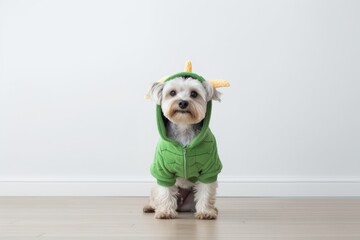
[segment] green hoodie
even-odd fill
[[[200,132],[188,145],[184,146],[166,136],[166,131],[165,122],[168,121],[163,115],[160,104],[156,106],[156,110],[157,124],[160,136],[161,137],[157,145],[154,160],[151,166],[151,174],[157,179],[157,183],[162,186],[174,186],[177,177],[182,177],[194,183],[198,181],[205,183],[211,183],[217,180],[217,175],[221,172],[222,166],[217,151],[216,140],[209,128],[212,104],[211,100],[207,103],[207,109],[205,117],[202,122],[202,128]],[[206,81],[202,77],[190,72],[182,72],[169,77],[164,81],[169,81],[175,78],[189,76],[202,82]]]

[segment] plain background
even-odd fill
[[[225,79],[231,82],[231,88],[222,89],[222,103],[214,103],[211,128],[217,138],[220,155],[224,166],[220,181],[237,184],[252,182],[287,184],[320,184],[319,189],[328,188],[328,194],[337,195],[343,188],[349,188],[348,196],[360,182],[360,3],[355,1],[111,1],[0,1],[0,181],[3,191],[19,187],[17,194],[32,194],[24,183],[50,183],[45,189],[53,189],[51,183],[68,182],[102,183],[107,182],[125,184],[124,196],[133,182],[142,183],[152,181],[149,170],[158,136],[155,119],[155,103],[143,99],[151,83],[166,75],[182,71],[186,60],[193,60],[193,71],[208,79]],[[241,195],[241,189],[230,189],[228,194]],[[265,184],[256,194],[266,193]]]

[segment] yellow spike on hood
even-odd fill
[[[231,84],[227,81],[223,80],[208,80],[214,88],[227,87],[231,86],[229,85]]]
[[[186,61],[185,65],[184,72],[192,72],[192,63],[189,59],[188,61]]]

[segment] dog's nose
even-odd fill
[[[179,106],[182,110],[183,109],[187,108],[188,104],[188,101],[183,101],[183,100],[179,102]]]

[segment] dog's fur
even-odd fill
[[[179,77],[164,83],[157,82],[153,84],[148,94],[148,96],[157,102],[161,107],[163,114],[169,121],[166,125],[167,136],[185,146],[201,131],[202,121],[206,115],[207,101],[214,100],[220,101],[220,93],[208,82],[201,82],[192,78],[187,78]],[[152,189],[149,203],[143,208],[144,212],[155,212],[155,218],[160,219],[168,219],[175,218],[178,211],[196,211],[195,217],[199,219],[217,219],[217,211],[215,204],[217,182],[206,184],[198,182],[195,184],[183,178],[177,178],[175,185],[171,187],[165,187],[158,185]],[[183,189],[190,189],[184,193]]]

